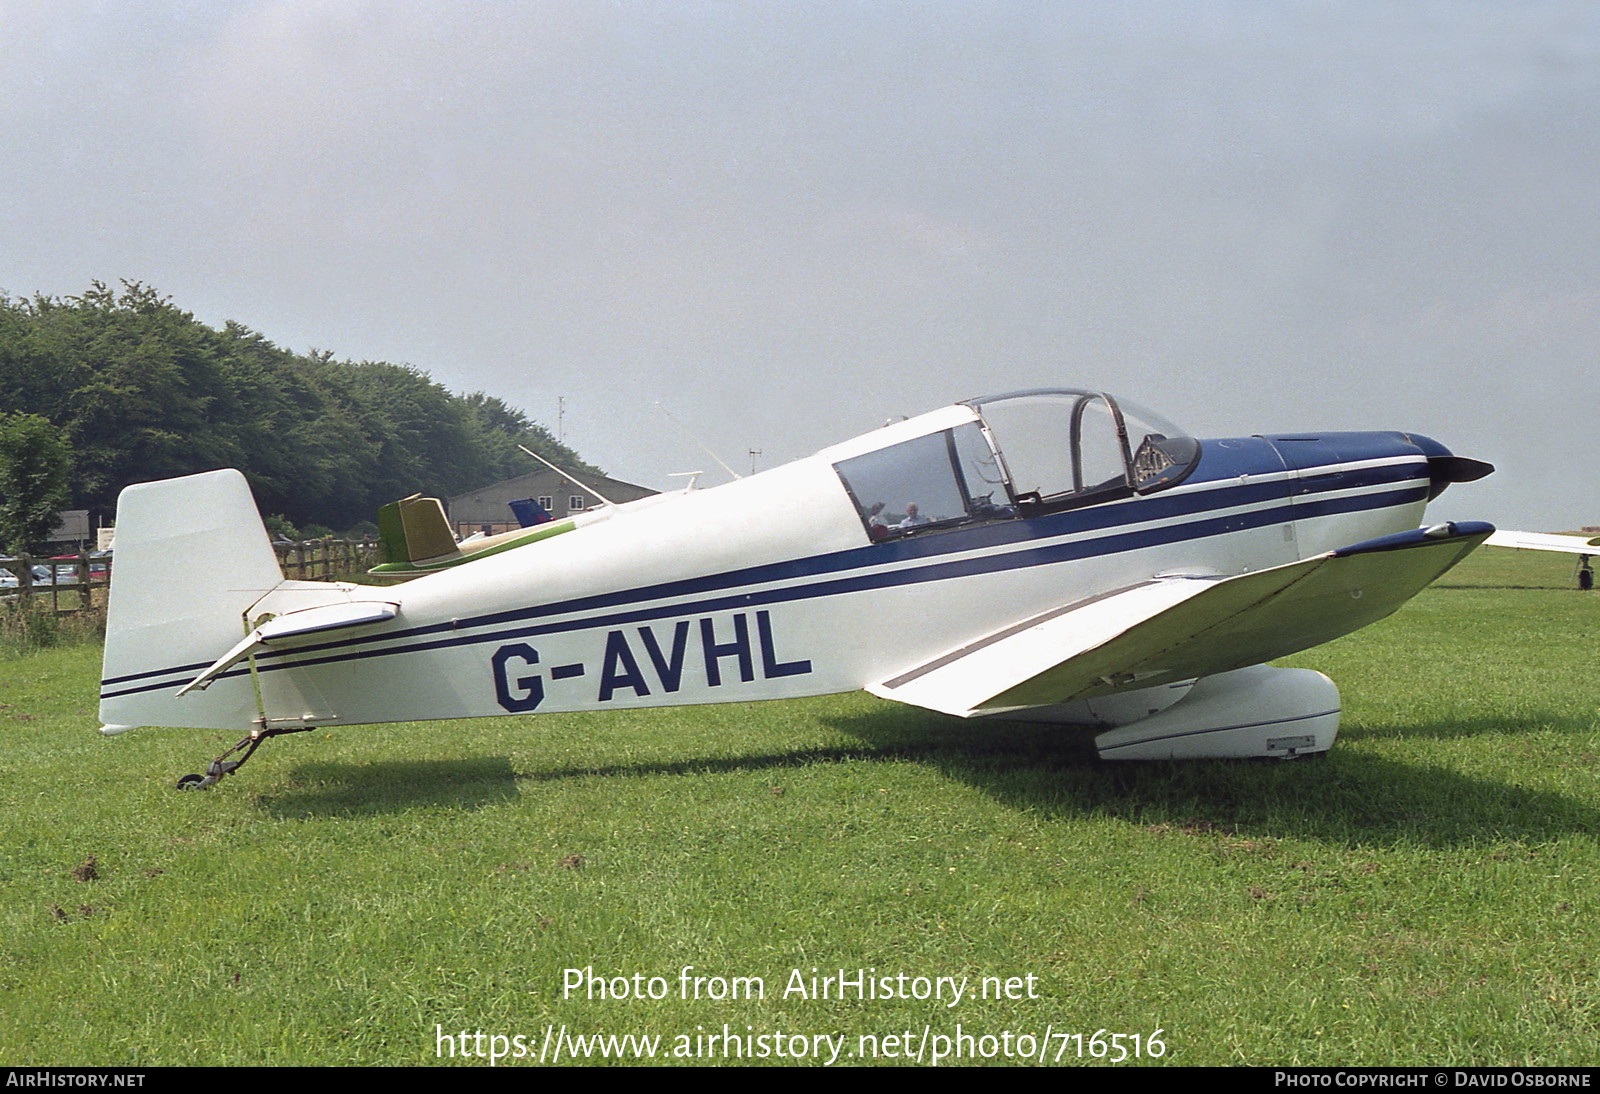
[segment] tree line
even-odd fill
[[[0,298],[0,438],[19,437],[0,452],[0,510],[18,507],[23,499],[2,492],[41,470],[29,463],[50,446],[37,437],[45,422],[57,436],[66,465],[56,508],[88,509],[109,521],[118,491],[129,484],[233,466],[248,476],[263,514],[280,514],[293,524],[343,530],[372,519],[378,506],[416,492],[446,497],[536,469],[518,443],[567,469],[597,472],[522,412],[487,393],[454,394],[415,368],[384,362],[335,360],[330,352],[291,353],[244,325],[229,320],[220,331],[206,326],[146,284],[125,281],[118,290],[97,282],[79,297]],[[4,512],[0,512],[0,538],[6,537]]]

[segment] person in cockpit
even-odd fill
[[[929,518],[920,515],[919,507],[916,502],[908,502],[906,506],[906,514],[904,519],[895,525],[895,529],[907,529],[930,523]]]

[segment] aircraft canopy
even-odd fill
[[[1067,388],[1005,393],[968,402],[981,418],[839,461],[835,466],[873,540],[884,540],[935,529],[1028,516],[1155,491],[1179,482],[1198,460],[1199,443],[1167,420],[1104,393]]]

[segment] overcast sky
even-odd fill
[[[107,2],[0,0],[0,291],[74,295],[94,281],[143,280],[214,327],[234,318],[289,349],[412,364],[456,391],[488,390],[553,428],[562,395],[566,441],[618,477],[665,488],[669,472],[716,468],[657,402],[737,469],[770,466],[881,424],[966,397],[1030,386],[1088,386],[1128,395],[1202,435],[1329,429],[1407,428],[1499,465],[1494,478],[1451,490],[1437,514],[1539,530],[1600,523],[1593,468],[1600,357],[1600,5],[1588,0],[1461,2],[717,2]]]

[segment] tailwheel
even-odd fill
[[[181,777],[175,785],[178,790],[204,789],[213,786],[225,776],[234,772],[248,760],[262,742],[272,737],[292,733],[308,731],[315,727],[307,725],[290,726],[256,729],[210,763],[204,775],[190,774]],[[236,761],[227,758],[242,750],[243,754]]]

